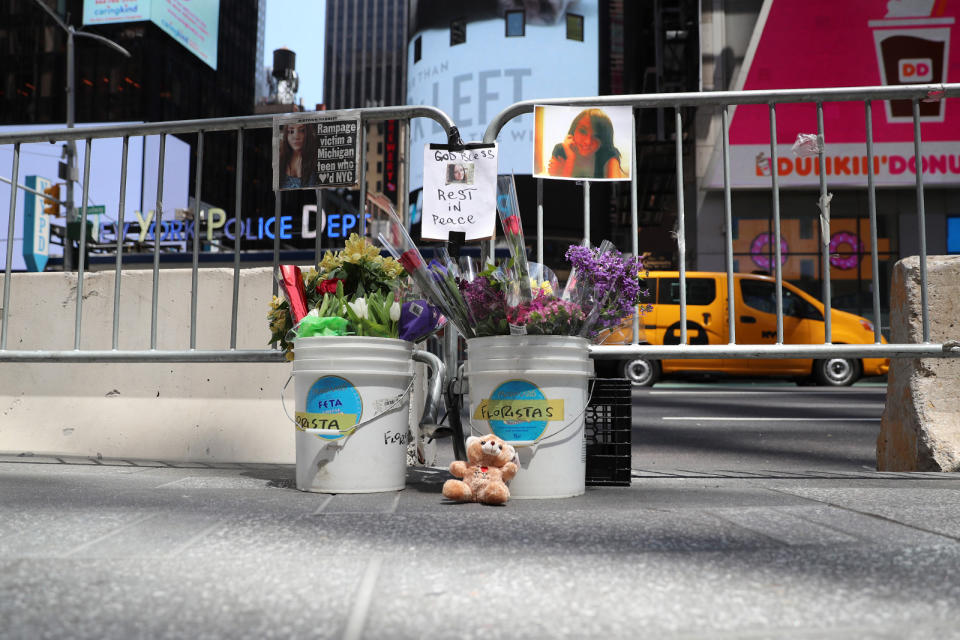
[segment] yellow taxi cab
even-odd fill
[[[832,356],[824,359],[727,359],[621,360],[614,365],[622,375],[643,386],[650,386],[663,376],[681,373],[712,373],[736,376],[768,376],[793,378],[800,382],[812,381],[826,386],[848,386],[863,376],[885,375],[889,368],[889,358],[845,358]],[[687,344],[729,344],[727,273],[721,272],[687,272]],[[734,277],[735,344],[775,344],[777,337],[775,279],[769,276],[737,273]],[[650,290],[644,302],[652,305],[652,310],[641,315],[642,343],[674,345],[680,343],[679,273],[675,271],[650,271],[642,288]],[[788,282],[782,282],[783,342],[787,344],[823,344],[825,331],[823,303]],[[875,327],[866,318],[837,309],[831,309],[832,344],[873,344]],[[627,319],[622,326],[632,326],[632,319]]]

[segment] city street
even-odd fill
[[[885,400],[886,386],[883,382],[861,382],[849,388],[801,387],[785,382],[732,382],[728,383],[664,383],[634,391],[633,469],[647,471],[683,470],[690,471],[737,471],[757,473],[777,472],[832,471],[856,472],[875,469],[875,447]]]

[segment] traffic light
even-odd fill
[[[44,190],[44,194],[50,197],[44,199],[44,213],[55,217],[59,215],[60,209],[60,184],[54,184]]]

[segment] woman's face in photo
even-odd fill
[[[464,181],[466,176],[465,173],[465,168],[461,165],[455,165],[453,171],[453,178],[458,181]]]
[[[294,151],[298,152],[302,150],[305,139],[305,125],[301,124],[295,125],[287,125],[286,131],[287,133],[287,142]]]
[[[584,116],[577,124],[574,131],[573,138],[575,151],[582,156],[589,156],[595,153],[599,148],[601,143],[594,135],[592,125],[589,116]]]

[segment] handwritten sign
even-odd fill
[[[485,399],[475,408],[473,419],[484,420],[496,420],[520,422],[541,421],[562,421],[564,417],[564,399],[505,399],[499,400]]]
[[[493,144],[469,144],[461,149],[451,149],[448,145],[428,144],[424,150],[424,180],[421,237],[425,239],[447,240],[451,231],[463,231],[467,240],[490,238],[494,233],[496,210],[497,145]]]

